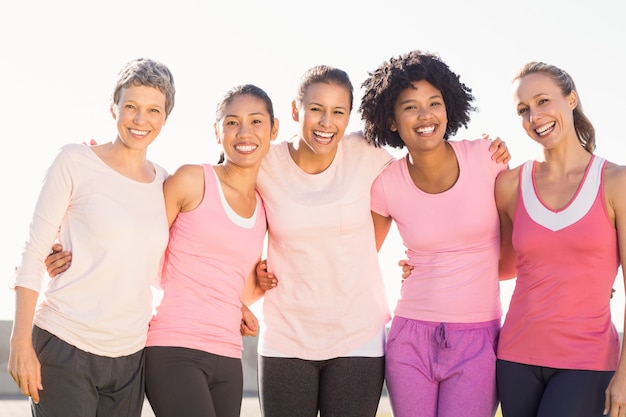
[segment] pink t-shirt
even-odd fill
[[[258,177],[257,186],[264,200],[268,219],[268,270],[276,275],[280,285],[265,293],[259,352],[266,346],[285,355],[310,360],[323,360],[341,356],[365,344],[381,331],[390,318],[387,302],[376,250],[370,207],[370,189],[375,178],[393,157],[384,150],[368,144],[360,135],[346,135],[339,144],[335,158],[329,167],[319,174],[311,175],[300,169],[290,156],[287,141],[273,146],[264,160]]]
[[[494,185],[497,174],[508,167],[504,164],[493,162],[489,148],[491,141],[479,140],[449,141],[456,154],[460,171],[458,180],[450,190],[436,194],[425,193],[416,186],[410,176],[406,158],[394,162],[383,171],[372,187],[372,211],[386,217],[391,216],[395,222],[406,248],[409,262],[414,268],[410,276],[402,284],[400,297],[394,314],[406,318],[425,321],[456,323],[472,323],[490,321],[501,317],[498,270],[500,237],[498,215],[494,198]]]
[[[611,290],[617,274],[619,259],[616,229],[608,217],[604,201],[602,173],[606,163],[602,158],[594,157],[573,200],[564,209],[552,210],[545,206],[536,193],[533,176],[534,166],[532,161],[527,162],[520,171],[520,191],[513,223],[513,244],[517,254],[517,281],[499,340],[498,358],[526,364],[564,369],[579,369],[605,371],[616,369],[619,353],[619,338],[611,320],[610,303]]]
[[[213,166],[203,164],[205,183],[204,198],[198,207],[188,212],[181,212],[170,229],[170,237],[165,256],[162,280],[163,298],[149,327],[147,346],[171,346],[191,348],[229,357],[241,358],[242,342],[240,333],[241,309],[241,295],[245,281],[261,256],[266,229],[266,219],[262,201],[258,193],[256,211],[252,217],[247,219],[239,216],[228,206]]]

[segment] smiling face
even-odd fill
[[[216,122],[214,126],[215,132],[218,142],[222,145],[226,163],[232,163],[241,167],[259,165],[269,149],[271,140],[276,138],[278,131],[278,121],[273,122],[265,102],[261,99],[250,94],[241,94],[230,99],[223,109],[221,119]]]
[[[314,154],[334,157],[338,144],[343,137],[349,122],[351,101],[350,92],[343,86],[331,83],[318,82],[312,84],[308,87],[299,107],[292,103],[293,117],[295,121],[299,122],[300,136],[301,147]]]
[[[394,105],[394,118],[389,129],[398,132],[408,150],[422,150],[431,149],[443,143],[448,120],[444,101],[441,92],[426,80],[412,82],[412,88],[407,88],[400,93]]]
[[[546,148],[550,148],[561,142],[566,138],[579,142],[574,128],[573,111],[577,103],[577,96],[575,90],[564,96],[560,88],[551,77],[541,72],[529,74],[515,81],[514,86],[514,101],[524,129],[531,138]]]
[[[118,139],[129,149],[145,151],[148,145],[154,141],[160,132],[166,121],[166,97],[158,88],[139,85],[132,85],[121,90],[119,102],[111,107],[111,113],[117,123]]]

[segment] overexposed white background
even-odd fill
[[[299,76],[310,66],[326,63],[348,71],[354,83],[357,109],[361,91],[359,87],[369,71],[392,56],[414,49],[437,52],[472,90],[479,108],[467,130],[460,131],[456,139],[478,137],[484,132],[504,137],[512,154],[511,167],[540,155],[540,151],[521,130],[511,99],[511,77],[520,66],[530,60],[542,60],[566,68],[575,79],[584,108],[597,130],[598,154],[620,164],[626,163],[621,100],[626,94],[622,73],[626,67],[625,34],[620,3],[613,0],[530,0],[510,3],[496,0],[412,2],[388,0],[290,2],[278,0],[199,1],[117,0],[90,2],[71,0],[18,2],[10,0],[0,4],[0,73],[3,84],[0,106],[2,149],[0,153],[0,187],[2,198],[3,237],[0,243],[0,321],[13,317],[13,294],[6,283],[20,255],[43,174],[60,146],[93,138],[103,142],[114,139],[116,131],[108,109],[113,77],[126,61],[143,55],[165,62],[174,73],[177,89],[176,106],[158,140],[152,145],[148,156],[171,172],[184,163],[216,162],[219,153],[212,131],[215,103],[228,88],[241,83],[255,83],[269,92],[282,125],[279,138],[286,139],[296,133],[296,124],[290,119],[290,105]],[[397,296],[399,272],[395,262],[404,256],[401,242],[394,229],[381,252],[381,264],[388,283],[391,306]],[[624,292],[621,274],[616,281],[616,295],[612,302],[615,322],[620,331],[623,324]],[[513,282],[502,284],[505,312]],[[354,110],[350,130],[361,129],[360,115]]]

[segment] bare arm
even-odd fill
[[[258,333],[258,321],[256,317],[248,307],[263,297],[265,290],[262,289],[258,283],[256,273],[257,265],[261,263],[260,259],[251,271],[246,281],[242,294],[242,317],[240,329],[241,336],[256,336]]]
[[[626,188],[626,167],[611,165],[605,170],[605,196],[610,217],[614,218],[615,226],[617,231],[620,262],[623,267],[626,263],[626,193],[623,192]],[[623,416],[626,409],[626,362],[624,344],[622,344],[621,353],[616,372],[610,382],[605,392],[606,397],[604,414],[610,413],[611,417]],[[622,267],[622,278],[626,286],[626,274]],[[626,332],[626,311],[624,317],[624,327],[623,331]]]
[[[512,219],[514,212],[516,203],[519,184],[519,169],[512,171],[503,171],[496,180],[495,189],[495,200],[498,212],[500,223],[500,247],[499,270],[499,277],[501,281],[515,277],[517,273],[516,268],[516,255],[512,243]]]
[[[376,213],[371,211],[374,227],[375,238],[376,248],[379,252],[387,236],[391,226],[392,222],[392,217],[385,217]]]
[[[204,177],[203,168],[199,165],[182,165],[174,174],[167,178],[164,184],[164,194],[168,225],[171,226],[180,212],[184,212],[192,210],[200,204],[204,195]]]
[[[39,390],[43,390],[41,379],[41,373],[40,364],[34,349],[32,342],[32,330],[34,313],[38,297],[38,293],[29,289],[17,286],[15,289],[16,297],[16,309],[12,333],[10,341],[10,351],[8,363],[8,371],[25,396],[31,396],[35,403],[39,403]]]
[[[260,263],[265,262],[260,259],[250,273],[246,280],[244,288],[242,294],[242,300],[243,304],[249,306],[253,304],[261,298],[262,298],[266,291],[262,288],[257,279],[257,269]]]

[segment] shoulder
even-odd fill
[[[519,178],[521,170],[524,164],[523,164],[514,168],[507,170],[501,172],[498,176],[496,180],[496,184],[501,184],[505,186],[510,185],[518,186],[519,182]]]
[[[179,167],[167,180],[167,182],[183,183],[187,183],[196,181],[199,179],[203,180],[204,176],[203,169],[203,165],[193,164],[186,164]]]
[[[496,178],[495,187],[495,191],[496,201],[502,201],[509,200],[518,194],[520,173],[523,165],[521,165],[512,169],[501,171]]]
[[[449,143],[457,150],[461,150],[466,152],[471,157],[481,157],[491,159],[491,155],[492,153],[489,149],[493,141],[484,139],[463,139],[459,140],[449,140]]]
[[[624,190],[626,187],[626,166],[620,165],[608,161],[604,172],[604,176],[605,188],[610,195],[620,196],[625,195]]]
[[[341,142],[341,146],[347,151],[361,158],[365,156],[373,158],[377,160],[380,159],[387,161],[394,159],[392,155],[385,148],[376,146],[366,140],[361,131],[355,131],[344,135]]]
[[[66,144],[60,147],[58,154],[65,156],[86,156],[93,155],[94,153],[89,146],[82,144],[77,144],[73,143],[71,144]]]

